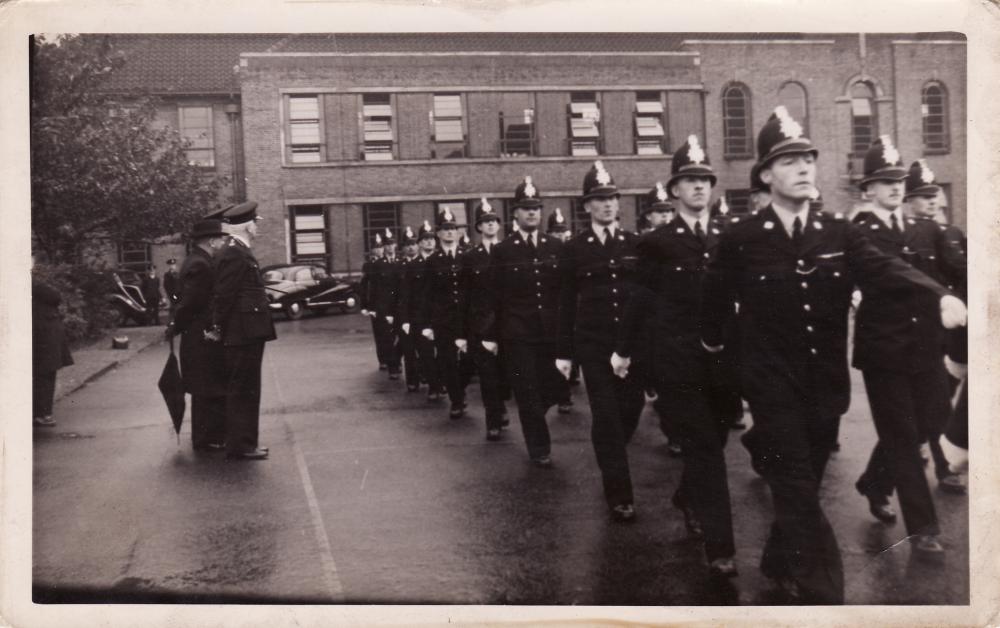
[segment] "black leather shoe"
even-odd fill
[[[214,452],[221,451],[225,450],[225,444],[221,443],[208,443],[200,445],[193,446],[194,451],[207,451]]]
[[[924,534],[922,535],[916,535],[911,541],[913,550],[918,553],[921,557],[928,558],[939,558],[943,556],[945,551],[939,540],[938,535],[934,534]]]
[[[744,430],[747,426],[742,417],[732,420],[729,424],[729,428],[733,430]]]
[[[686,505],[680,502],[676,495],[672,499],[672,503],[674,507],[681,511],[684,518],[685,526],[690,536],[696,538],[704,538],[704,532],[700,521],[697,517],[692,509]]]
[[[784,602],[791,604],[798,604],[803,602],[805,597],[797,582],[791,578],[783,575],[775,580],[777,586],[782,596]]]
[[[417,392],[419,390],[419,386],[415,384],[408,384],[407,387],[407,391],[411,393],[413,392]]]
[[[634,507],[631,503],[626,503],[624,504],[618,504],[611,509],[611,518],[615,521],[629,523],[635,521],[636,517],[636,513]]]
[[[258,448],[253,450],[242,452],[227,453],[227,459],[259,460],[267,459],[269,453],[266,449]]]
[[[738,576],[738,571],[734,559],[730,557],[726,558],[717,558],[710,562],[709,569],[710,575],[717,577],[731,578]]]
[[[939,478],[938,485],[941,490],[949,493],[963,495],[967,494],[968,490],[965,481],[961,475],[952,473],[954,474],[945,475]]]
[[[429,392],[427,398],[429,402],[434,402],[438,401],[441,397],[441,393],[437,392]]]
[[[501,430],[498,428],[493,428],[488,430],[487,429],[486,438],[487,441],[498,441],[502,438],[501,434]]]
[[[531,458],[531,463],[535,466],[541,468],[551,468],[553,465],[551,458],[547,455],[544,455]]]
[[[400,373],[396,372],[390,372],[388,376],[390,380],[398,380],[400,376]]]
[[[501,429],[505,429],[510,426],[510,421],[508,417],[507,417],[505,413],[500,422]]]
[[[869,509],[872,515],[878,520],[887,524],[894,524],[897,520],[897,516],[893,507],[887,502],[883,502],[877,498],[867,497],[869,504]]]
[[[449,413],[449,419],[458,419],[464,416],[466,407],[464,403],[458,404],[452,404]]]

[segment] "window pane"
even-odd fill
[[[854,98],[852,101],[852,113],[856,116],[871,116],[872,111],[870,100],[865,98]]]
[[[325,232],[316,232],[296,233],[296,251],[297,255],[323,255],[326,253]],[[311,272],[304,278],[311,279]]]
[[[438,141],[462,141],[464,138],[461,120],[435,120],[435,139]]]
[[[660,119],[648,117],[640,117],[636,119],[638,135],[641,137],[661,137],[665,134]]]
[[[577,156],[597,156],[598,154],[596,142],[579,142],[573,141],[571,147],[572,155]]]
[[[364,122],[364,138],[366,142],[371,141],[392,141],[393,137],[390,122],[386,120],[369,120]]]
[[[599,137],[599,131],[597,125],[594,121],[578,118],[573,118],[571,121],[571,126],[573,137]]]
[[[320,163],[320,156],[319,147],[295,147],[292,150],[291,158],[293,163]]]
[[[660,141],[640,140],[637,143],[637,154],[642,155],[664,155]]]
[[[318,97],[291,97],[289,100],[289,118],[292,120],[306,119],[307,120],[318,120],[319,116]]]
[[[299,230],[303,230],[316,229],[321,230],[325,228],[324,219],[321,211],[318,213],[304,213],[301,209],[295,215],[294,229]]]
[[[461,99],[460,95],[434,95],[434,113],[436,117],[462,117]]]
[[[208,150],[185,150],[186,156],[190,165],[203,166],[209,167],[214,165],[214,151],[210,149]]]
[[[748,95],[743,87],[734,85],[724,90],[722,102],[723,116],[724,152],[727,156],[742,156],[750,154],[752,151],[749,139]]]
[[[291,126],[291,142],[293,145],[300,144],[320,144],[319,133],[319,123],[296,123]]]
[[[639,113],[652,113],[656,114],[663,113],[664,109],[662,103],[658,101],[637,101],[636,106],[636,111]]]
[[[366,117],[392,117],[392,110],[391,105],[387,104],[371,105],[365,104],[363,107],[363,115]]]

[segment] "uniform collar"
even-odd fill
[[[612,240],[616,236],[617,228],[615,224],[613,223],[607,226],[602,226],[592,222],[591,224],[591,228],[593,232],[599,240],[603,242],[604,238],[604,229],[608,229],[610,232]]]
[[[702,228],[702,234],[708,234],[708,228],[709,216],[707,211],[703,211],[699,217],[695,218],[683,212],[678,210],[676,215],[682,219],[692,233],[696,233],[696,229],[695,227],[696,223],[700,223]]]
[[[794,230],[794,222],[797,217],[800,219],[802,231],[805,230],[808,222],[809,214],[808,208],[802,210],[798,212],[793,212],[777,206],[772,203],[770,206],[781,223],[787,234],[791,237]]]
[[[888,210],[883,208],[871,206],[870,210],[887,228],[891,228],[891,216],[896,215],[897,222],[901,231],[905,230],[904,219],[902,208],[898,207],[894,210]]]

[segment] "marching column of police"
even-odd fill
[[[480,242],[470,245],[448,209],[402,236],[400,256],[391,229],[374,235],[360,285],[362,314],[371,318],[377,363],[395,381],[402,373],[409,394],[425,386],[429,403],[448,395],[450,420],[466,416],[466,389],[473,374],[478,376],[487,441],[502,441],[512,392],[530,463],[545,470],[553,465],[546,413],[553,406],[570,412],[569,382],[581,374],[592,415],[591,437],[611,520],[627,524],[637,517],[627,447],[650,395],[672,454],[683,456],[683,470],[672,499],[692,537],[702,539],[709,575],[722,578],[738,576],[724,448],[730,428],[741,428],[744,399],[754,423],[742,438],[755,470],[769,484],[775,514],[759,567],[792,602],[834,604],[844,602],[844,574],[836,537],[820,506],[820,484],[850,398],[847,350],[849,311],[856,307],[853,366],[862,371],[878,441],[856,488],[868,501],[871,514],[888,525],[896,520],[888,498],[896,489],[915,555],[933,558],[944,551],[920,449],[928,443],[941,489],[964,493],[964,480],[952,471],[938,442],[944,430],[966,433],[965,416],[952,415],[949,373],[960,374],[964,360],[965,243],[960,231],[934,221],[938,185],[923,159],[906,170],[889,137],[881,136],[867,152],[861,186],[873,205],[853,220],[814,208],[817,150],[785,108],[777,107],[757,136],[757,160],[750,173],[752,214],[730,215],[723,199],[711,206],[716,177],[698,137],[691,135],[672,157],[670,177],[649,190],[641,219],[648,225],[641,236],[619,227],[619,190],[602,161],[595,162],[584,177],[581,201],[591,224],[572,237],[559,210],[549,217],[547,233],[541,233],[541,190],[529,175],[514,189],[512,233],[500,239],[501,220],[486,197],[475,206],[474,225]],[[195,449],[225,449],[232,459],[264,459],[269,453],[257,443],[262,347],[276,336],[251,246],[258,227],[255,202],[219,210],[192,228],[193,251],[179,272],[179,296],[168,334],[182,333],[181,360],[192,403],[192,436]]]

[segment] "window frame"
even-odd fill
[[[603,121],[600,92],[594,91],[576,91],[570,93],[570,101],[567,107],[567,155],[575,157],[585,157],[592,158],[601,156],[604,152],[603,147]],[[597,113],[592,117],[591,124],[585,125],[579,123],[575,126],[581,130],[585,128],[593,129],[594,135],[577,135],[574,129],[574,121],[588,121],[587,111],[591,109]],[[576,152],[578,148],[583,149],[584,145],[591,145],[594,152]],[[574,105],[586,105],[593,104],[593,108]]]
[[[152,247],[150,243],[146,242],[124,240],[118,242],[117,253],[117,258],[118,268],[141,273],[147,272],[149,265],[153,262],[152,255]],[[142,261],[127,261],[125,258],[127,254],[141,251],[142,253]]]
[[[951,152],[949,116],[949,96],[947,88],[942,81],[934,79],[924,84],[921,89],[921,111],[922,133],[921,132],[923,154],[947,154]],[[929,133],[928,128],[929,119],[931,116],[927,99],[927,93],[930,88],[937,88],[940,92],[940,107],[941,111],[937,114],[940,118],[941,129],[937,133],[940,137],[940,146],[931,146],[928,140]]]
[[[748,86],[740,82],[731,82],[724,87],[721,93],[720,103],[722,115],[723,129],[723,158],[728,160],[733,159],[745,159],[752,158],[754,149],[752,117],[752,94]],[[729,93],[733,91],[739,91],[742,102],[742,115],[731,114],[732,100]],[[733,125],[737,120],[743,127],[743,137],[733,137],[734,130]]]
[[[289,252],[290,262],[294,264],[307,264],[321,261],[323,265],[328,271],[331,267],[333,251],[330,242],[330,236],[329,213],[325,205],[294,205],[288,207],[289,231]],[[321,233],[324,247],[324,253],[320,255],[314,254],[299,254],[297,236],[301,233]],[[317,209],[324,225],[321,229],[311,228],[301,229],[297,228],[296,221],[299,215],[304,209],[314,213]]]
[[[499,157],[504,159],[536,156],[538,152],[537,145],[537,98],[535,92],[526,92],[530,98],[530,107],[522,110],[521,121],[526,117],[530,117],[530,122],[519,122],[516,126],[527,127],[530,136],[526,139],[521,138],[511,139],[507,136],[511,126],[514,126],[505,115],[505,108],[502,104],[498,114],[498,127],[499,131],[498,150]],[[514,152],[509,150],[511,143],[519,147],[526,146],[528,152]],[[525,92],[513,92],[519,95]],[[508,93],[501,93],[501,98]]]
[[[395,95],[379,92],[361,94],[360,127],[359,131],[361,140],[360,144],[359,159],[363,161],[392,161],[397,159],[397,146],[395,122]],[[383,138],[369,140],[367,136],[369,123],[385,123],[388,128],[388,139]],[[368,112],[368,107],[388,107],[388,113],[381,110]],[[388,100],[387,102],[365,103],[366,99]]]
[[[285,150],[286,164],[293,165],[307,165],[327,162],[327,148],[325,138],[326,132],[324,114],[324,101],[323,94],[284,94],[284,101],[286,117],[284,125],[285,135]],[[292,118],[292,101],[310,99],[316,99],[317,118]],[[303,126],[316,123],[318,143],[311,143],[303,142],[297,144],[293,142],[293,131],[297,123]],[[314,154],[318,155],[316,160],[310,160],[296,161],[295,154]],[[296,146],[307,150],[296,151]]]
[[[639,91],[635,93],[634,132],[634,150],[636,155],[667,155],[669,145],[667,132],[668,126],[666,118],[666,106],[663,91]],[[642,135],[641,130],[643,126],[642,120],[648,121],[653,120],[658,124],[659,134]],[[649,104],[656,103],[659,107],[659,111],[642,111],[644,103]],[[651,146],[655,144],[659,152],[642,152],[641,145]],[[648,97],[655,94],[657,99]]]
[[[750,188],[727,188],[724,193],[724,197],[732,215],[747,215],[751,213],[751,206],[752,202]]]
[[[431,110],[430,114],[431,126],[431,153],[433,159],[449,159],[464,158],[468,156],[468,133],[466,112],[467,106],[465,94],[458,92],[431,93]],[[458,121],[462,136],[461,140],[438,140],[438,122],[448,122]],[[458,97],[459,115],[440,116],[438,112],[437,98]],[[447,155],[439,155],[439,148],[449,146],[460,146],[461,150],[459,155],[454,155],[454,150]]]
[[[857,158],[863,158],[872,144],[879,135],[879,123],[876,103],[877,91],[873,83],[864,79],[853,82],[848,91],[850,109],[851,155]],[[856,101],[866,100],[855,96],[854,91],[858,85],[863,85],[868,89],[870,94],[867,98],[869,112],[867,116],[856,114]],[[858,118],[869,118],[868,125],[870,129],[868,142],[859,141],[860,136],[858,132],[859,126]]]
[[[384,237],[384,232],[387,227],[392,231],[395,238],[400,233],[401,223],[401,203],[389,202],[382,203],[368,203],[362,204],[362,219],[363,249],[365,254],[369,253],[374,234],[378,233]],[[391,220],[385,220],[384,216],[379,217],[378,224],[372,224],[372,211],[392,213]]]
[[[207,146],[188,147],[184,149],[188,164],[199,168],[214,169],[216,165],[214,134],[214,107],[210,105],[186,105],[178,104],[178,129],[181,136],[186,142],[194,142],[199,139],[207,140]],[[202,138],[191,137],[186,133],[186,129],[198,129],[203,127],[190,127],[185,125],[185,110],[207,110],[207,116],[206,137]],[[190,157],[193,152],[203,153],[208,151],[210,163],[198,163]]]

